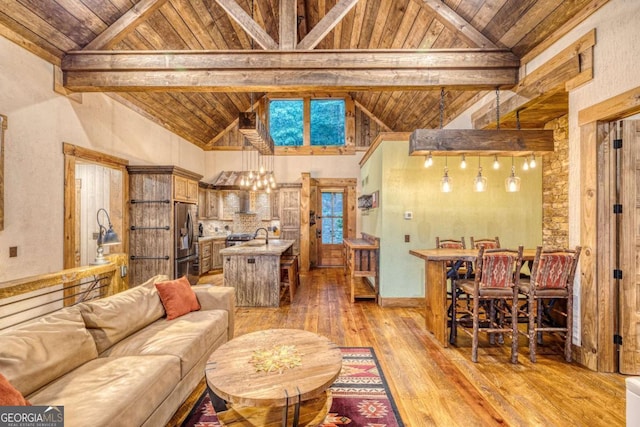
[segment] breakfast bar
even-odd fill
[[[223,272],[224,286],[235,287],[236,306],[265,307],[278,307],[280,298],[280,262],[281,256],[292,252],[293,240],[286,240],[270,239],[266,242],[262,239],[256,239],[245,243],[220,250],[223,261]]]

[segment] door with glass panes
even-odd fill
[[[343,255],[344,219],[344,214],[345,206],[343,189],[336,190],[322,189],[318,194],[318,205],[321,214],[317,216],[316,233],[318,261],[318,267],[342,266],[344,263]]]

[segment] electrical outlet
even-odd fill
[[[18,255],[18,250],[17,246],[14,246],[9,248],[9,257],[17,257]]]
[[[410,235],[406,234],[408,235],[404,235],[404,241],[406,242],[410,242]]]

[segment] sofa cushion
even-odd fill
[[[105,354],[110,357],[134,355],[173,355],[179,357],[181,362],[181,378],[186,375],[209,348],[222,336],[227,334],[228,320],[227,310],[211,310],[192,312],[171,321],[161,319],[118,343],[109,349]]]
[[[27,395],[86,362],[97,357],[96,346],[91,336],[86,329],[83,319],[77,306],[56,311],[39,319],[5,331],[0,332],[0,370],[7,378],[23,395]]]
[[[167,315],[167,320],[171,320],[188,313],[200,309],[200,305],[193,290],[187,278],[184,276],[181,278],[169,281],[156,283],[155,285]]]
[[[26,406],[30,404],[18,390],[0,373],[0,406]]]
[[[101,353],[119,341],[163,316],[164,310],[155,286],[156,282],[169,280],[166,275],[160,275],[152,278],[144,284],[103,299],[83,303],[78,305],[87,328],[95,340],[97,349]]]
[[[99,358],[88,362],[28,397],[33,405],[63,405],[65,409],[65,427],[86,426],[89,419],[91,427],[108,426],[140,426],[171,393],[180,380],[180,366],[179,359],[173,356],[134,356],[119,358]]]

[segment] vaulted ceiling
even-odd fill
[[[419,128],[436,128],[439,124],[440,87],[445,87],[445,121],[450,120],[494,87],[509,88],[517,83],[519,60],[532,53],[554,35],[568,31],[604,4],[607,0],[164,0],[0,0],[0,34],[10,39],[61,68],[61,82],[71,91],[103,91],[205,150],[238,118],[239,112],[250,110],[251,99],[267,92],[349,92],[359,107],[394,131],[409,132]]]

